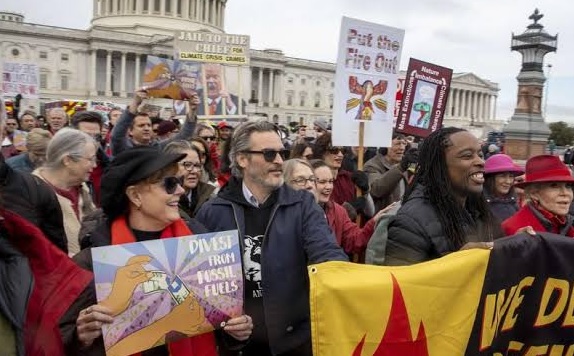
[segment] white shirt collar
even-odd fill
[[[258,208],[260,204],[259,203],[256,198],[243,181],[242,183],[242,188],[243,194],[248,203],[252,205],[253,206]]]

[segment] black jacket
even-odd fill
[[[38,227],[52,243],[54,243],[58,248],[67,253],[67,240],[64,228],[62,212],[56,196],[53,190],[44,182],[36,177],[24,172],[15,171],[5,163],[3,158],[0,157],[0,190],[2,193],[2,201],[5,208],[23,217]]]
[[[388,230],[388,238],[384,265],[410,265],[435,259],[456,251],[445,235],[443,228],[434,207],[425,194],[423,186],[418,185],[394,217],[390,219]],[[482,233],[485,229],[483,223],[469,214],[466,221],[459,221],[467,232],[467,242],[473,242],[492,241],[489,237]],[[500,228],[495,231],[495,238],[502,237],[502,232]]]

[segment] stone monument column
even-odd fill
[[[522,65],[520,73],[517,77],[518,83],[517,101],[514,113],[509,124],[503,129],[506,136],[505,152],[516,160],[525,160],[533,156],[544,154],[550,131],[542,115],[541,107],[544,84],[546,80],[543,70],[543,60],[545,55],[550,52],[555,52],[557,48],[557,36],[550,36],[538,21],[544,16],[536,9],[529,19],[534,20],[523,34],[512,36],[511,50],[522,53]]]

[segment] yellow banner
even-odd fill
[[[356,356],[373,356],[392,355],[425,356],[464,355],[472,329],[482,290],[490,252],[486,250],[470,250],[451,254],[443,258],[421,264],[404,267],[382,267],[339,262],[331,262],[309,266],[311,319],[313,344],[313,355],[318,356],[348,355]]]

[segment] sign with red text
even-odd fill
[[[250,52],[250,37],[246,35],[224,34],[214,33],[202,31],[179,31],[174,36],[174,45],[178,52],[179,59],[186,61],[206,62],[237,65],[242,66],[249,66]]]
[[[399,74],[400,59],[404,37],[404,30],[344,17],[342,21],[337,65],[335,79],[335,88],[333,108],[333,144],[340,146],[358,146],[359,140],[359,122],[365,122],[364,145],[378,147],[390,146],[392,135],[396,93],[395,89]]]
[[[404,84],[403,99],[396,125],[396,131],[406,134],[421,137],[425,137],[442,127],[442,121],[445,113],[452,75],[452,69],[443,67],[411,58],[409,64]]]

